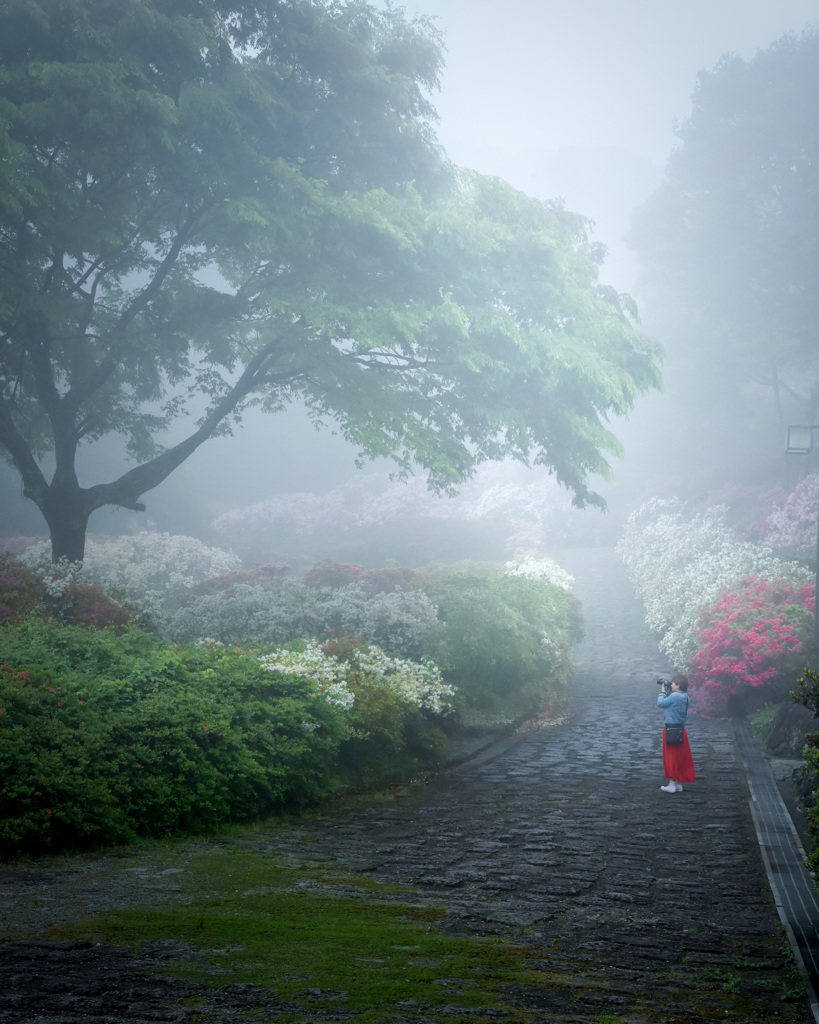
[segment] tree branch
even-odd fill
[[[4,446],[11,456],[13,464],[19,473],[23,483],[23,492],[26,497],[32,500],[42,509],[48,490],[48,484],[25,439],[16,428],[6,403],[0,402],[0,445]]]
[[[133,468],[114,481],[83,490],[85,508],[89,512],[104,505],[111,504],[144,512],[145,506],[137,502],[141,495],[159,485],[205,441],[211,436],[216,428],[237,406],[247,395],[269,380],[267,369],[278,353],[283,339],[281,335],[270,342],[251,358],[238,381],[205,418],[197,430],[182,441],[149,461]],[[278,379],[282,381],[301,375],[301,369],[280,375]]]
[[[202,206],[196,213],[192,213],[178,233],[172,245],[150,281],[124,310],[116,324],[103,340],[108,345],[123,334],[136,317],[148,304],[160,290],[166,278],[194,231],[196,223],[205,211],[214,204],[215,200]],[[83,385],[72,386],[64,399],[75,412],[82,403],[103,386],[115,371],[120,362],[110,353],[86,379]]]
[[[374,350],[368,353],[356,353],[345,356],[351,361],[363,366],[374,369],[425,369],[443,365],[427,359],[419,359],[399,353],[381,350]]]

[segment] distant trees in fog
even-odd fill
[[[676,128],[680,143],[668,160],[664,183],[635,214],[630,239],[644,266],[643,300],[651,326],[668,350],[669,419],[662,427],[666,453],[687,453],[686,474],[702,475],[716,464],[723,469],[750,462],[763,471],[781,453],[786,423],[816,423],[819,412],[819,127],[815,103],[819,90],[819,30],[782,38],[748,62],[726,55],[711,72],[701,73],[693,98],[693,114]]]

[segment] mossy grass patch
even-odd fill
[[[179,889],[172,905],[120,909],[52,930],[51,938],[86,938],[139,952],[162,942],[179,951],[179,959],[162,960],[164,972],[199,982],[209,990],[239,985],[258,987],[260,1009],[268,996],[278,1002],[276,1017],[283,1024],[299,1018],[319,1000],[324,1010],[336,1009],[362,1023],[383,1019],[385,1012],[447,1009],[447,1020],[480,1019],[482,1007],[510,1021],[528,1020],[526,1012],[503,1001],[502,985],[543,986],[544,978],[525,964],[532,952],[493,937],[450,935],[440,928],[446,917],[444,907],[421,898],[412,890],[338,872],[316,863],[287,863],[275,857],[228,846],[187,857],[180,849]]]

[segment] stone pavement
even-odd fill
[[[688,725],[698,778],[679,795],[662,793],[661,712],[656,706],[656,676],[670,671],[644,625],[643,614],[610,550],[586,549],[561,552],[558,559],[575,577],[589,630],[577,654],[577,682],[567,723],[530,734],[500,756],[480,757],[457,771],[359,816],[311,821],[249,840],[247,845],[301,860],[305,857],[414,887],[425,897],[445,902],[451,931],[505,936],[532,945],[535,964],[554,981],[548,999],[523,991],[516,996],[548,1022],[610,1020],[704,1022],[727,1016],[751,1024],[787,1019],[813,1020],[792,968],[761,858],[748,803],[748,788],[730,723],[691,718]]]
[[[413,899],[443,904],[447,911],[444,927],[456,933],[506,937],[531,949],[531,963],[550,984],[544,988],[509,988],[508,1000],[530,1010],[532,1024],[696,1024],[729,1019],[747,1024],[810,1022],[813,1018],[787,946],[767,881],[748,802],[749,790],[730,724],[691,717],[688,726],[699,779],[680,794],[661,793],[661,712],[656,706],[656,676],[669,670],[643,623],[642,612],[610,550],[590,549],[561,552],[557,559],[575,575],[588,626],[587,638],[577,652],[578,678],[566,721],[487,751],[456,770],[419,783],[366,810],[332,814],[286,826],[272,823],[237,840],[244,847],[275,853],[294,862],[314,861],[414,887]],[[397,1007],[390,1024],[434,1024],[421,1005]]]

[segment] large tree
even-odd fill
[[[606,455],[620,449],[605,420],[630,408],[636,393],[659,383],[655,349],[634,327],[628,301],[597,283],[601,249],[588,241],[589,223],[557,204],[532,200],[499,181],[456,172],[437,147],[428,97],[441,69],[441,43],[430,23],[362,3],[307,0],[8,0],[0,11],[0,442],[49,526],[54,557],[81,560],[89,515],[104,504],[133,508],[208,438],[226,431],[249,403],[274,412],[297,398],[320,420],[332,419],[365,456],[392,456],[404,471],[422,465],[435,487],[452,487],[480,461],[511,455],[545,464],[573,491],[578,504],[603,502],[589,487],[590,474],[608,474]],[[81,487],[75,467],[78,447],[111,434],[123,436],[133,464],[116,479]],[[202,395],[208,409],[183,441],[163,449],[156,439]],[[56,469],[48,481],[41,460],[50,452]]]
[[[769,452],[780,452],[786,422],[817,421],[819,392],[819,124],[814,103],[819,92],[819,30],[784,37],[748,61],[726,55],[712,71],[700,73],[690,116],[676,128],[680,142],[668,160],[664,181],[648,202],[635,212],[631,238],[645,268],[644,297],[649,319],[667,347],[669,389],[680,399],[673,412],[679,435],[687,436],[698,455],[719,423],[737,436],[737,447],[729,451],[731,460],[760,447],[749,442],[749,429],[758,423],[758,437]],[[725,450],[725,436],[716,441]]]

